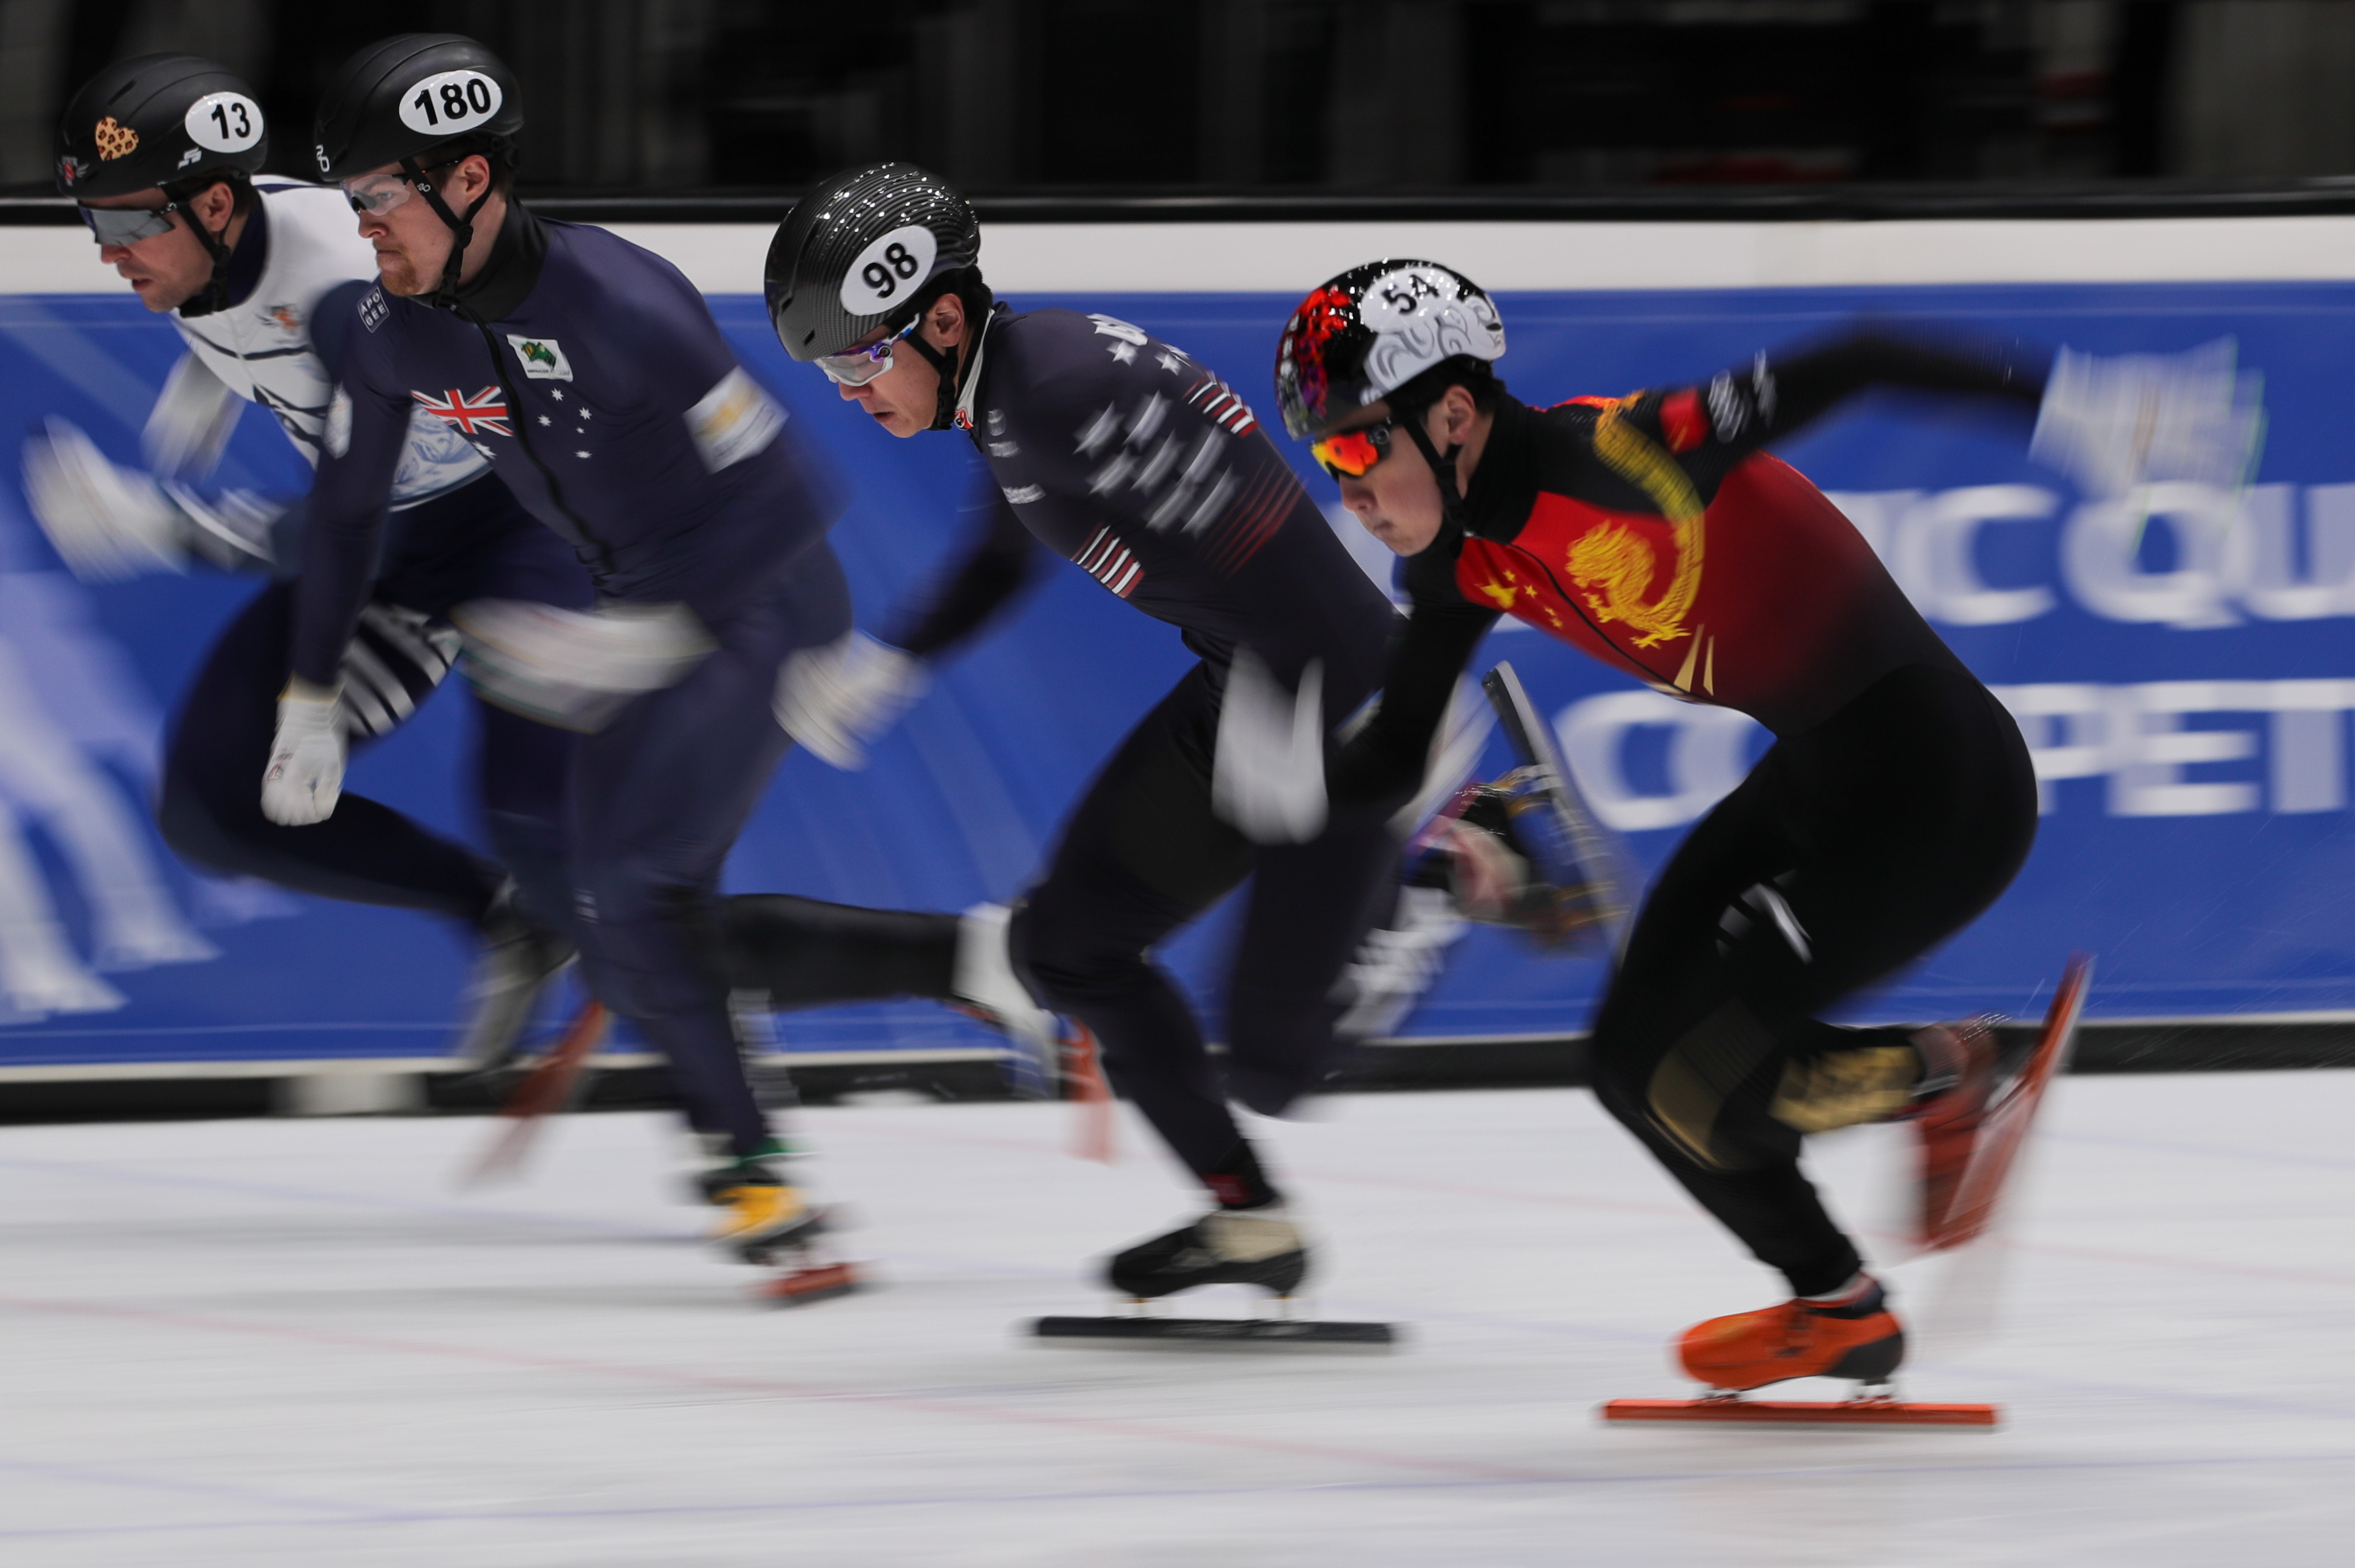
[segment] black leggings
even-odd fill
[[[1196,667],[1125,739],[1076,807],[1047,872],[1017,911],[1009,932],[1014,956],[1043,1005],[1085,1022],[1100,1042],[1107,1072],[1180,1158],[1225,1202],[1263,1200],[1270,1192],[1226,1103],[1229,1095],[1261,1114],[1278,1115],[1326,1076],[1336,1061],[1337,980],[1394,895],[1400,847],[1382,814],[1338,815],[1320,837],[1303,845],[1255,846],[1213,812],[1209,777],[1220,708],[1208,667]],[[1191,1008],[1150,953],[1164,938],[1203,913],[1249,877],[1252,884],[1227,982],[1224,1072],[1212,1061]]]
[[[1221,1201],[1251,1203],[1274,1196],[1227,1105],[1228,1095],[1263,1114],[1277,1114],[1319,1083],[1335,1064],[1341,973],[1393,896],[1400,847],[1381,816],[1339,816],[1320,838],[1299,846],[1256,847],[1213,813],[1209,781],[1219,704],[1208,667],[1197,667],[1129,735],[1080,802],[1047,872],[1018,907],[1008,938],[1030,989],[1045,1007],[1084,1021],[1101,1042],[1106,1072],[1178,1156]],[[720,949],[731,985],[763,991],[778,1009],[898,997],[951,997],[959,921],[953,915],[868,910],[781,895],[724,900]],[[1192,1010],[1150,951],[1249,878],[1253,888],[1229,978],[1224,1073],[1211,1059]]]
[[[1672,858],[1643,907],[1590,1042],[1598,1097],[1710,1211],[1801,1295],[1829,1292],[1858,1271],[1860,1257],[1797,1167],[1802,1130],[1872,1118],[1890,1109],[1891,1083],[1918,1071],[1904,1030],[1836,1029],[1812,1015],[1914,960],[1981,913],[2017,875],[2035,834],[2037,802],[2030,762],[2012,718],[1985,688],[1960,669],[1919,664],[1890,673],[1814,730],[1779,739],[1744,782],[1699,825]]]
[[[158,827],[182,859],[218,874],[252,876],[297,891],[336,900],[432,912],[471,924],[481,919],[502,881],[502,869],[380,803],[346,792],[325,821],[294,827],[271,822],[261,810],[261,784],[275,733],[278,697],[288,677],[293,584],[270,584],[240,613],[212,648],[183,703],[168,740],[158,807]],[[481,723],[477,793],[494,846],[524,882],[534,904],[559,921],[566,909],[560,830],[572,736],[477,702]]]

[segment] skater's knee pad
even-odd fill
[[[1013,963],[1042,1004],[1054,1010],[1071,1010],[1092,1000],[1124,995],[1140,982],[1150,984],[1155,979],[1143,944],[1126,943],[1108,930],[1101,912],[1049,890],[1041,890],[1017,905],[1008,925],[1008,945]]]
[[[625,1015],[642,1019],[687,1015],[702,1011],[723,999],[727,987],[719,961],[716,926],[710,916],[711,899],[699,889],[649,887],[613,880],[585,878],[574,886],[573,927],[588,977],[599,998]]]
[[[1763,1095],[1745,1095],[1776,1051],[1775,1034],[1738,1000],[1725,1003],[1678,1036],[1653,1067],[1643,1090],[1645,1117],[1656,1132],[1678,1153],[1705,1168],[1738,1169],[1755,1163],[1755,1153],[1734,1124],[1754,1097],[1763,1115]]]
[[[258,875],[258,842],[272,826],[261,813],[259,774],[253,784],[251,810],[241,813],[229,808],[187,773],[167,769],[161,783],[155,811],[157,827],[165,843],[183,861],[221,875]]]
[[[1338,1007],[1324,996],[1237,992],[1228,1003],[1226,1080],[1231,1097],[1262,1115],[1279,1115],[1327,1078],[1345,1048],[1333,1032]]]

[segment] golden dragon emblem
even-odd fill
[[[1595,452],[1610,466],[1652,498],[1673,530],[1674,568],[1656,598],[1650,597],[1660,571],[1653,545],[1625,523],[1609,522],[1581,536],[1570,548],[1565,565],[1598,622],[1624,623],[1635,632],[1634,645],[1647,648],[1689,635],[1685,621],[1696,600],[1703,573],[1704,509],[1688,476],[1668,453],[1623,418],[1625,410],[1643,395],[1639,392],[1604,406],[1593,432]]]

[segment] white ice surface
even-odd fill
[[[1966,1355],[1925,1346],[1905,1383],[1913,1397],[2000,1401],[2003,1430],[1612,1428],[1592,1414],[1604,1397],[1680,1394],[1663,1342],[1692,1318],[1766,1304],[1779,1294],[1579,1092],[1372,1096],[1328,1102],[1319,1121],[1268,1128],[1273,1157],[1327,1238],[1325,1312],[1411,1324],[1412,1345],[1390,1359],[1039,1348],[1015,1333],[1032,1314],[1094,1309],[1081,1274],[1093,1255],[1187,1213],[1186,1190],[1129,1124],[1124,1163],[1107,1170],[1067,1158],[1063,1107],[869,1105],[807,1115],[828,1189],[861,1212],[852,1247],[879,1282],[868,1295],[783,1313],[748,1303],[749,1276],[696,1243],[701,1215],[674,1201],[670,1134],[652,1116],[576,1117],[551,1127],[526,1186],[458,1197],[448,1179],[493,1129],[473,1118],[0,1129],[0,1562],[7,1564],[858,1565],[1524,1565],[2327,1564],[2355,1561],[2355,1072],[2072,1080],[2059,1086],[2010,1234],[2005,1322]],[[1894,1144],[1878,1128],[1817,1150],[1817,1162],[1860,1224],[1879,1217]],[[1923,1312],[1947,1292],[1941,1260],[1896,1268],[1902,1307]]]

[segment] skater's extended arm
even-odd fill
[[[2032,419],[2043,392],[2051,356],[2043,351],[1987,340],[1934,339],[1864,326],[1808,346],[1757,355],[1749,366],[1725,370],[1707,383],[1639,395],[1625,412],[1627,422],[1673,454],[1707,496],[1733,464],[1762,448],[1793,436],[1858,395],[1878,389],[1902,390],[2011,407]]]
[[[338,682],[342,656],[377,573],[393,482],[407,443],[412,400],[404,389],[382,390],[371,382],[372,357],[362,347],[365,334],[334,338],[322,332],[322,353],[338,381],[303,535],[301,575],[295,592],[293,675],[320,688],[332,688]],[[347,313],[381,301],[370,288],[352,293],[337,290],[323,301],[323,316],[335,305]]]
[[[1040,577],[1044,553],[994,484],[988,484],[986,497],[976,489],[976,504],[966,510],[983,512],[982,527],[960,561],[928,596],[922,608],[903,619],[886,641],[917,657],[930,659],[972,637]]]
[[[1499,613],[1467,602],[1455,585],[1455,570],[1462,537],[1449,530],[1430,548],[1405,560],[1402,580],[1412,606],[1394,640],[1380,699],[1373,717],[1345,742],[1327,749],[1327,795],[1337,810],[1391,810],[1412,797],[1422,786],[1433,738],[1444,718],[1458,680]]]

